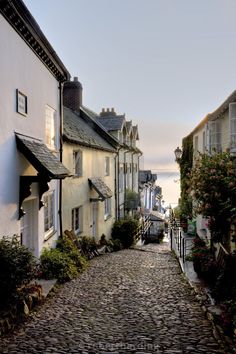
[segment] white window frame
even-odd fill
[[[74,176],[78,177],[82,177],[83,175],[83,157],[82,150],[74,150],[73,153],[73,170]]]
[[[55,229],[55,191],[51,191],[47,193],[46,193],[43,198],[44,208],[44,228],[45,238],[47,238],[50,234],[54,233]]]
[[[222,151],[221,142],[221,122],[218,118],[217,120],[211,121],[209,122],[210,138],[210,153],[212,154],[217,153]]]
[[[51,107],[47,105],[46,104],[45,115],[45,139],[47,147],[53,150],[56,150],[58,146],[57,127],[57,112]]]
[[[199,137],[200,136],[196,135],[194,137],[194,156],[196,157],[198,155],[199,149]]]
[[[107,220],[110,216],[111,218],[111,198],[106,198],[104,202],[104,220]]]
[[[122,192],[124,189],[124,164],[122,163],[120,163],[119,168],[119,192]]]
[[[71,212],[71,224],[72,228],[77,235],[82,232],[82,206],[78,206],[78,207],[72,209]]]
[[[105,176],[109,176],[110,174],[110,157],[106,156],[105,159]]]
[[[230,151],[235,152],[236,152],[236,102],[229,104],[229,123],[230,141]]]

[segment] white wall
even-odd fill
[[[63,208],[62,212],[63,218],[63,224],[64,230],[72,230],[71,219],[72,221],[71,213],[72,209],[78,207],[82,206],[83,219],[83,223],[81,236],[92,236],[91,219],[92,221],[92,203],[90,202],[90,198],[97,198],[98,194],[89,188],[88,178],[95,177],[100,177],[108,187],[113,191],[113,197],[111,198],[112,208],[111,217],[104,221],[104,202],[98,202],[97,236],[98,241],[103,233],[109,238],[111,233],[111,229],[115,220],[115,197],[114,193],[115,173],[114,164],[115,160],[114,158],[115,154],[99,150],[89,148],[72,144],[65,143],[63,149],[63,164],[71,171],[73,171],[73,150],[82,150],[83,172],[83,176],[66,178],[63,182]],[[110,175],[105,177],[105,158],[106,156],[110,157]]]
[[[58,82],[48,70],[2,16],[0,16],[0,65],[1,69],[0,92],[0,122],[1,126],[0,135],[0,164],[1,168],[0,181],[0,205],[1,209],[0,218],[0,238],[4,235],[11,235],[15,233],[19,234],[20,228],[20,223],[18,220],[19,176],[25,174],[29,165],[25,160],[22,164],[22,158],[16,147],[14,132],[16,132],[45,140],[45,107],[47,103],[58,112],[59,103],[58,88]],[[27,117],[23,116],[16,112],[16,89],[18,89],[28,97],[28,113]],[[38,233],[40,237],[38,249],[40,250],[43,245],[43,207],[39,213]],[[57,188],[57,182],[53,180],[50,184],[50,188]]]

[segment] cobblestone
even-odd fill
[[[76,279],[64,285],[56,295],[48,300],[30,319],[13,333],[1,339],[0,348],[0,353],[33,354],[37,353],[60,354],[68,353],[73,354],[103,354],[107,353],[120,354],[130,353],[143,354],[226,354],[230,353],[224,344],[214,338],[211,325],[205,316],[189,285],[182,275],[178,263],[165,244],[163,245],[149,245],[144,247],[145,252],[133,249],[105,255],[92,260],[89,268]]]

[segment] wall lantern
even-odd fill
[[[177,161],[181,158],[182,154],[182,150],[178,147],[177,147],[174,152],[176,160]]]

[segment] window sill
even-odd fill
[[[50,238],[56,234],[56,230],[55,229],[49,232],[49,233],[44,236],[44,242],[48,241]]]
[[[106,221],[112,218],[112,215],[108,214],[104,216],[104,221]]]
[[[73,175],[72,178],[76,178],[74,179],[80,178],[83,176],[81,175]]]

